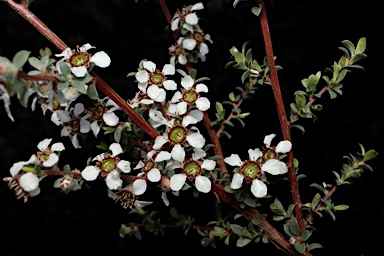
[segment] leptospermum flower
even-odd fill
[[[167,75],[175,75],[175,67],[171,64],[164,64],[162,71],[156,68],[156,64],[151,61],[144,61],[143,64],[144,69],[139,71],[135,75],[135,77],[139,83],[138,86],[141,91],[148,94],[150,98],[157,102],[163,102],[166,97],[166,91],[159,87],[164,86],[165,89],[170,90],[177,90],[177,84],[172,80],[167,79]]]
[[[201,135],[199,131],[196,127],[192,127],[187,130],[186,126],[192,123],[197,122],[199,117],[194,117],[189,115],[184,117],[182,122],[176,121],[172,126],[168,127],[164,134],[156,137],[153,147],[155,150],[159,150],[165,143],[169,142],[172,147],[171,154],[171,158],[179,162],[183,162],[186,154],[183,145],[187,143],[194,148],[202,148],[205,144],[205,138]]]
[[[188,61],[187,57],[186,56],[188,53],[185,52],[183,46],[182,47],[182,42],[184,39],[184,37],[179,37],[175,44],[169,47],[169,54],[171,55],[170,62],[171,64],[175,66],[176,65],[176,61],[182,65],[185,65]]]
[[[37,148],[40,150],[36,155],[37,164],[40,166],[47,167],[51,167],[57,163],[59,159],[59,156],[54,152],[60,152],[64,150],[65,148],[62,142],[52,144],[51,148],[49,145],[52,140],[52,138],[48,138],[43,140],[38,143]]]
[[[198,24],[198,18],[194,11],[204,9],[204,7],[202,3],[196,3],[196,4],[183,7],[181,11],[177,11],[173,17],[171,23],[171,29],[172,31],[176,31],[179,27],[179,23],[181,23],[184,28],[189,27],[191,27]]]
[[[254,196],[258,198],[264,197],[267,193],[267,188],[266,184],[259,179],[264,175],[265,172],[275,175],[283,174],[287,173],[288,169],[285,163],[279,160],[275,159],[270,159],[262,163],[263,153],[257,148],[253,150],[249,148],[248,152],[249,156],[249,160],[242,161],[237,154],[231,154],[231,156],[224,159],[225,163],[230,164],[228,165],[239,167],[238,171],[233,175],[232,181],[230,185],[232,189],[238,189],[242,187],[243,181],[245,179],[247,183],[252,182],[251,187],[251,191]]]
[[[195,86],[195,82],[191,76],[187,75],[181,79],[181,84],[184,89],[181,94],[179,91],[175,93],[170,102],[171,102],[169,108],[169,112],[175,114],[182,115],[186,113],[188,105],[192,105],[195,104],[197,108],[201,111],[207,111],[210,107],[210,101],[205,97],[200,97],[200,92],[208,92],[208,87],[204,84],[200,83]]]
[[[147,185],[146,181],[142,179],[138,179],[134,181],[134,182],[127,186],[123,188],[119,188],[114,192],[108,189],[108,196],[115,200],[116,201],[120,201],[121,205],[124,208],[131,208],[134,206],[143,207],[153,203],[150,201],[140,201],[138,200],[139,196],[143,194],[146,191]]]
[[[197,190],[204,193],[208,193],[211,189],[211,182],[208,178],[204,176],[204,170],[210,171],[215,169],[216,163],[215,161],[207,159],[201,161],[200,158],[201,155],[196,155],[196,149],[195,153],[191,159],[187,161],[180,163],[179,168],[183,168],[180,174],[174,174],[170,179],[170,188],[174,191],[179,191],[183,187],[185,183],[187,178],[191,181],[195,180],[194,181],[195,186]]]
[[[81,133],[88,133],[91,128],[91,123],[87,120],[91,115],[90,113],[83,115],[84,111],[84,105],[81,103],[77,103],[74,108],[68,110],[69,104],[65,110],[60,110],[56,111],[57,118],[59,124],[63,126],[61,132],[61,136],[68,136],[71,140],[72,143],[75,148],[81,148],[77,136]]]
[[[99,122],[103,122],[107,125],[112,127],[117,125],[119,122],[119,117],[113,112],[116,110],[121,110],[121,108],[112,100],[108,97],[106,97],[102,99],[99,99],[95,105],[96,106],[91,109],[92,114],[89,119],[95,120],[91,123],[90,127],[96,138],[100,130],[100,127]]]
[[[83,178],[88,181],[92,181],[96,179],[100,175],[105,178],[106,183],[109,189],[114,190],[122,187],[122,181],[120,177],[120,172],[127,173],[131,172],[130,162],[125,160],[121,160],[116,156],[123,152],[121,145],[117,143],[112,143],[109,148],[113,153],[103,153],[99,155],[92,159],[92,161],[97,161],[94,165],[90,165],[85,168],[81,173]]]
[[[149,181],[154,182],[158,182],[161,178],[161,174],[158,168],[157,167],[157,162],[161,162],[165,160],[170,160],[171,156],[169,152],[158,152],[155,150],[151,150],[151,151],[147,153],[147,156],[145,161],[144,162],[140,160],[139,162],[134,169],[141,169],[141,173],[138,174],[141,178],[144,174],[148,179]]]
[[[203,61],[207,60],[205,56],[209,51],[208,45],[204,42],[206,41],[210,41],[208,42],[213,43],[209,34],[204,34],[203,30],[201,29],[194,29],[189,37],[183,40],[183,47],[184,49],[192,51],[193,50],[197,47],[198,51],[198,55],[197,56]]]
[[[84,77],[86,74],[91,63],[93,63],[97,66],[103,68],[110,66],[111,61],[110,57],[103,51],[96,52],[94,55],[88,52],[89,49],[96,48],[88,43],[80,47],[75,50],[71,50],[70,48],[66,48],[61,54],[55,54],[56,57],[63,57],[61,61],[65,61],[70,67],[72,73],[77,77]]]

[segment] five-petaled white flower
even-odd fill
[[[171,24],[171,30],[174,31],[178,29],[180,21],[183,20],[183,24],[182,22],[184,28],[188,28],[198,24],[198,18],[196,14],[192,11],[199,10],[205,9],[202,3],[196,3],[196,4],[183,7],[181,11],[176,12],[172,19]]]
[[[110,66],[111,61],[110,57],[103,51],[99,51],[92,55],[92,54],[88,53],[88,49],[96,48],[88,43],[82,46],[77,48],[77,51],[67,48],[60,54],[55,54],[56,57],[63,57],[61,61],[65,61],[69,65],[72,72],[76,77],[84,77],[86,74],[90,63],[94,63],[97,66],[103,68]]]
[[[125,208],[131,208],[134,206],[143,207],[153,203],[150,201],[140,201],[138,200],[139,196],[143,194],[146,190],[147,188],[147,184],[145,180],[141,179],[136,179],[134,182],[123,188],[118,188],[115,193],[109,189],[108,190],[108,196],[112,198],[112,199],[116,201],[120,201],[122,206]]]
[[[267,193],[267,185],[259,179],[263,177],[265,172],[275,175],[283,174],[287,173],[288,169],[285,163],[277,159],[277,153],[286,153],[290,151],[292,146],[290,141],[283,141],[279,143],[277,147],[270,147],[270,142],[275,135],[273,134],[265,136],[264,143],[268,148],[262,152],[257,148],[253,150],[252,149],[248,149],[249,159],[243,162],[237,154],[232,154],[231,156],[224,159],[225,163],[230,165],[239,167],[238,171],[233,176],[231,184],[231,189],[237,189],[241,188],[245,177],[247,183],[248,182],[252,181],[251,191],[254,196],[258,198],[264,197]]]
[[[177,84],[172,80],[167,79],[167,75],[175,75],[175,67],[171,64],[165,64],[161,71],[156,68],[156,64],[151,61],[144,61],[143,64],[144,69],[139,71],[135,75],[135,77],[139,83],[138,87],[142,92],[146,93],[152,99],[157,102],[163,102],[166,97],[166,92],[161,86],[168,90],[177,90]]]
[[[121,160],[116,156],[123,152],[121,145],[117,143],[112,143],[109,148],[112,152],[112,154],[108,153],[103,153],[96,156],[92,161],[97,161],[95,165],[90,165],[85,168],[81,173],[83,178],[88,181],[93,181],[98,177],[100,173],[104,178],[106,174],[105,180],[107,185],[109,189],[114,190],[122,187],[122,181],[120,177],[120,172],[127,173],[131,172],[130,162],[125,160]]]
[[[189,105],[195,104],[197,108],[201,111],[207,111],[210,107],[210,101],[205,97],[200,97],[200,92],[208,92],[208,87],[204,84],[200,83],[195,86],[195,82],[191,76],[187,75],[181,79],[181,84],[184,89],[182,93],[178,91],[175,93],[170,102],[169,110],[168,111],[173,114],[184,115],[187,111],[188,104]]]
[[[190,181],[194,180],[194,183],[197,190],[204,193],[208,193],[211,189],[211,182],[208,178],[204,176],[204,170],[210,171],[215,169],[216,162],[212,160],[206,159],[201,162],[200,158],[205,156],[204,150],[198,149],[194,149],[195,153],[191,159],[187,161],[184,161],[178,164],[176,164],[175,168],[182,168],[182,172],[179,174],[174,174],[170,179],[170,188],[174,191],[179,191],[185,184],[187,177]],[[200,153],[203,152],[203,154]]]

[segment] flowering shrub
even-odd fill
[[[64,144],[43,136],[37,147],[39,151],[26,160],[14,163],[4,180],[17,196],[25,202],[43,192],[39,186],[45,176],[56,176],[54,187],[67,193],[73,193],[98,179],[105,181],[105,189],[109,197],[131,213],[141,217],[142,223],[126,223],[121,225],[120,235],[140,237],[142,231],[162,233],[169,223],[158,217],[156,205],[160,203],[168,208],[172,224],[187,231],[194,230],[202,236],[201,245],[215,247],[218,240],[226,244],[236,243],[237,248],[246,246],[251,242],[269,242],[290,255],[310,255],[322,245],[311,240],[312,233],[324,212],[334,219],[337,211],[347,210],[348,205],[334,204],[330,196],[342,185],[348,185],[365,170],[372,170],[366,162],[376,157],[378,153],[374,150],[365,150],[362,144],[358,153],[349,155],[339,172],[334,172],[336,182],[329,184],[321,181],[310,185],[319,190],[309,202],[301,202],[298,180],[305,175],[299,169],[299,160],[294,157],[295,143],[291,136],[291,128],[306,132],[301,122],[304,118],[316,121],[316,111],[322,111],[321,99],[327,92],[332,100],[342,95],[343,80],[352,70],[364,68],[358,63],[365,58],[366,38],[362,37],[358,42],[342,41],[342,57],[325,71],[310,75],[301,81],[303,86],[294,93],[288,116],[284,105],[276,71],[282,68],[275,64],[264,1],[256,1],[250,12],[260,18],[266,50],[266,58],[255,58],[246,41],[240,48],[233,46],[229,51],[231,56],[226,66],[241,72],[242,87],[235,88],[240,92],[230,92],[229,100],[213,102],[208,98],[210,77],[199,77],[198,69],[201,62],[209,62],[209,50],[215,47],[216,41],[199,25],[199,15],[205,8],[203,2],[180,7],[172,17],[164,0],[159,1],[168,22],[168,31],[175,41],[168,49],[170,57],[165,63],[156,63],[147,59],[141,60],[136,70],[126,73],[136,89],[134,98],[124,99],[96,74],[98,68],[107,69],[112,60],[104,50],[97,51],[90,41],[80,46],[69,47],[32,14],[29,8],[30,1],[1,0],[24,17],[40,32],[57,47],[53,50],[44,47],[36,58],[27,50],[18,51],[11,60],[6,57],[0,57],[0,93],[8,117],[14,122],[10,99],[16,96],[22,106],[33,111],[40,111],[56,125],[63,140],[68,139],[74,150],[82,150],[81,137],[87,134],[96,141],[99,153],[84,159],[85,167],[78,169],[69,164],[60,162],[60,156],[69,150]],[[239,108],[262,86],[271,86],[281,127],[270,127],[270,132],[251,149],[243,149],[249,157],[241,157],[245,152],[223,153],[221,138],[232,139],[228,127],[235,127],[241,131],[251,113]],[[198,199],[208,194],[216,214],[206,223],[195,223],[194,216],[186,216],[178,212],[178,205],[173,203],[175,198],[182,198],[190,193]],[[286,192],[291,192],[291,201],[281,201],[271,186],[276,183],[287,185]],[[282,140],[272,144],[273,139],[281,133]],[[235,0],[232,6],[237,7],[241,1]],[[214,117],[207,114],[214,108]],[[234,119],[241,125],[236,127]],[[224,204],[233,208],[228,210]]]

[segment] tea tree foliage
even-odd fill
[[[232,2],[234,10],[242,5],[260,22],[265,48],[264,56],[255,53],[248,42],[228,48],[228,61],[222,71],[239,74],[238,83],[225,99],[211,99],[210,83],[215,77],[200,76],[199,65],[210,63],[210,53],[218,43],[201,24],[199,14],[210,10],[201,2],[179,6],[176,12],[171,14],[164,0],[158,2],[166,18],[165,31],[175,41],[168,47],[169,59],[162,63],[156,63],[146,56],[123,76],[131,85],[128,90],[135,90],[132,98],[124,98],[96,73],[100,70],[108,70],[112,60],[106,51],[86,41],[82,45],[68,46],[45,24],[30,11],[35,1],[22,1],[2,0],[1,3],[7,5],[29,22],[57,48],[51,49],[43,45],[37,57],[27,50],[21,50],[9,56],[0,56],[0,98],[8,118],[14,122],[18,121],[12,113],[11,97],[16,98],[25,111],[38,112],[55,125],[60,136],[67,144],[42,135],[36,151],[27,159],[22,159],[10,166],[8,175],[3,179],[19,200],[33,205],[33,198],[45,192],[41,185],[47,181],[46,177],[56,177],[51,186],[65,193],[76,193],[99,180],[110,198],[129,213],[130,220],[123,220],[118,235],[141,240],[144,232],[166,236],[169,229],[182,229],[187,237],[192,232],[201,236],[201,246],[216,248],[218,243],[240,247],[273,246],[289,255],[314,255],[323,246],[311,236],[325,217],[336,221],[338,212],[348,210],[349,206],[330,197],[342,186],[353,190],[353,181],[360,178],[364,171],[374,171],[367,163],[379,154],[373,149],[367,150],[357,141],[358,151],[344,156],[344,162],[339,170],[330,170],[325,175],[333,178],[316,181],[308,187],[299,187],[299,181],[312,174],[300,168],[300,156],[295,154],[296,145],[290,132],[297,129],[303,134],[307,133],[306,120],[310,118],[315,125],[318,120],[317,113],[322,111],[330,100],[337,101],[349,87],[344,85],[345,78],[364,70],[363,61],[366,57],[367,37],[362,37],[356,42],[341,40],[337,59],[322,71],[304,75],[293,95],[288,95],[290,103],[284,104],[277,73],[282,69],[272,51],[273,47],[268,28],[267,10],[263,1],[237,0]],[[272,95],[277,110],[264,112],[266,116],[276,112],[281,127],[267,127],[271,131],[251,148],[230,149],[223,153],[223,140],[235,139],[254,117],[251,109],[242,108],[246,102],[250,103],[261,87]],[[96,154],[90,152],[85,159],[77,159],[73,163],[60,161],[67,151],[81,151],[85,149],[83,136],[94,141]],[[185,213],[185,205],[199,200],[210,207],[202,219],[193,211]],[[253,134],[245,134],[245,140],[252,140]],[[276,184],[285,189],[283,197]],[[300,198],[304,190],[309,200]],[[80,161],[84,163],[79,167],[74,165]]]

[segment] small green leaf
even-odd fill
[[[87,94],[90,99],[95,100],[99,99],[98,93],[96,87],[95,83],[93,83],[89,85],[87,89]]]
[[[230,224],[230,227],[233,232],[239,236],[242,236],[243,234],[244,228],[241,226],[237,224]]]
[[[259,16],[260,13],[262,8],[260,4],[258,7],[252,7],[252,9],[251,10],[254,15]]]
[[[297,242],[294,244],[294,247],[299,253],[303,254],[305,253],[305,249],[306,249],[305,243],[301,243]]]
[[[363,53],[365,51],[366,47],[366,38],[364,37],[362,38],[360,38],[358,42],[356,47],[355,54]]]
[[[321,196],[318,192],[314,197],[312,201],[311,206],[312,210],[314,210],[320,201],[321,200]]]
[[[250,243],[252,240],[247,238],[241,237],[237,240],[236,246],[239,247],[243,247]]]
[[[364,157],[362,161],[364,162],[370,160],[374,158],[378,155],[378,154],[379,153],[374,150],[370,150],[364,154]]]
[[[27,61],[31,52],[30,51],[22,50],[18,52],[17,52],[14,57],[12,61],[13,65],[16,67],[17,70],[23,69],[22,68]]]
[[[350,207],[347,205],[339,205],[335,206],[332,208],[336,211],[341,211],[346,210]]]

